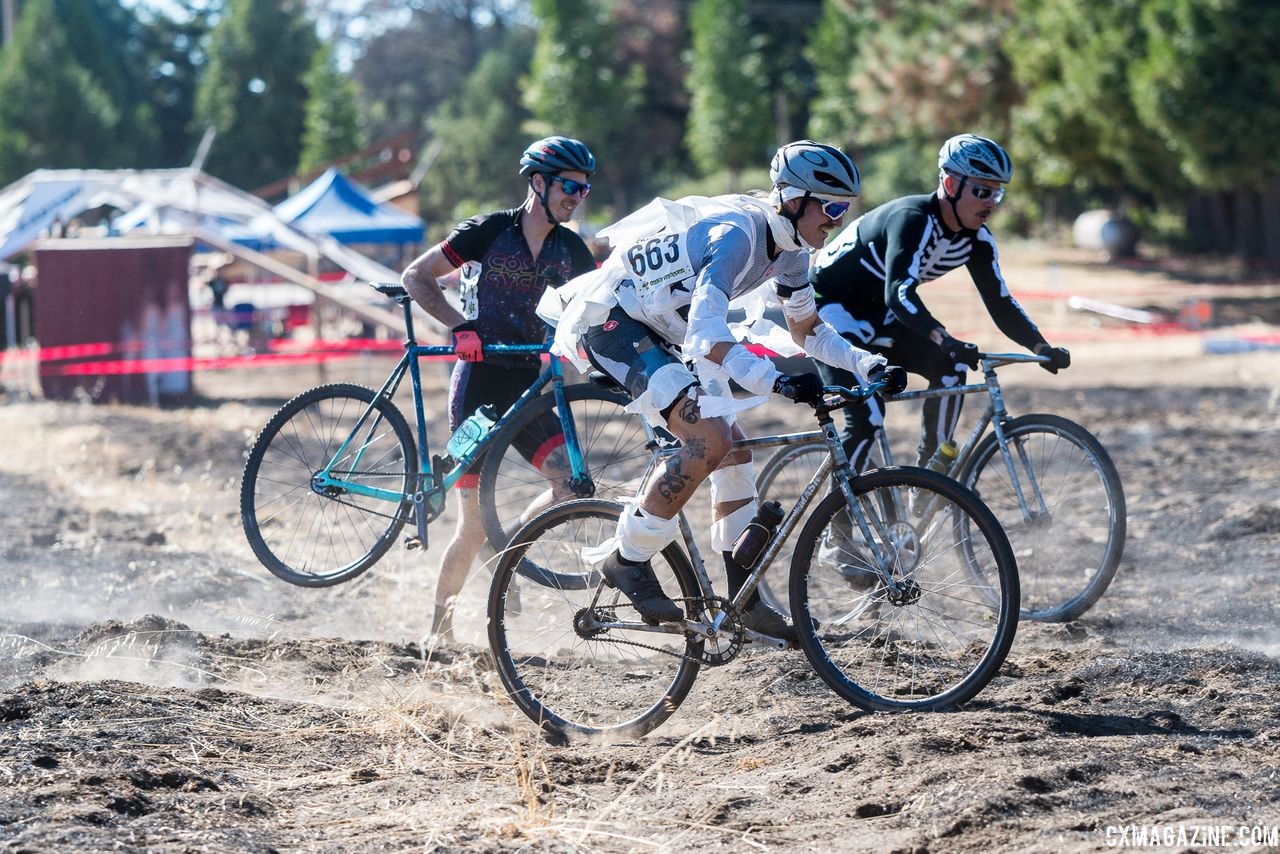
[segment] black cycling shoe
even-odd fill
[[[743,612],[742,617],[743,625],[747,628],[762,634],[781,639],[792,645],[799,645],[798,633],[794,625],[781,613],[774,609],[761,599],[754,606]]]
[[[681,621],[685,615],[683,609],[665,594],[649,561],[633,565],[625,565],[619,562],[619,556],[616,551],[603,564],[600,571],[609,586],[620,590],[632,602],[636,609],[645,620],[652,623]]]

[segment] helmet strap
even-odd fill
[[[543,175],[544,190],[540,193],[533,187],[533,175],[529,176],[530,188],[539,201],[549,224],[554,226],[560,224],[550,210],[548,201],[551,183],[550,178],[550,173],[533,173]]]
[[[945,190],[945,177],[943,185],[943,193],[944,197],[949,204],[953,213],[953,217],[960,228],[964,227],[958,213],[958,201],[962,194],[967,181],[967,176],[958,176],[959,184],[954,194],[947,194]]]
[[[800,235],[798,228],[798,222],[803,216],[811,197],[811,192],[806,190],[804,194],[800,199],[800,203],[796,209],[795,213],[789,213],[783,204],[780,214],[791,223],[794,238],[796,243],[801,247],[810,248]]]

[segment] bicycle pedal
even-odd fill
[[[421,537],[415,535],[413,536],[406,537],[404,541],[404,547],[409,550],[414,550],[421,549],[423,545]]]

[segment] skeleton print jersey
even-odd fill
[[[820,313],[843,333],[855,330],[864,341],[905,328],[926,339],[940,325],[917,295],[917,287],[961,266],[966,266],[991,318],[1007,337],[1030,350],[1045,339],[1011,294],[1000,272],[995,241],[987,227],[950,232],[944,224],[937,195],[919,195],[899,198],[873,209],[844,228],[819,254],[810,272]],[[841,307],[851,316],[845,324],[838,322],[826,306]]]

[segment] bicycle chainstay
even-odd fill
[[[591,639],[612,644],[631,646],[715,667],[727,664],[738,656],[745,643],[745,629],[740,612],[725,598],[713,596],[677,598],[672,600],[679,603],[692,603],[700,607],[701,612],[708,611],[710,605],[729,614],[720,631],[722,635],[713,640],[729,640],[728,648],[723,652],[711,652],[704,649],[702,655],[689,655],[630,640],[605,636],[609,629],[602,629],[592,635]],[[594,610],[616,619],[614,615],[618,607],[624,603],[611,606],[597,606]],[[686,630],[684,637],[688,638],[693,634]]]
[[[338,496],[312,491],[318,496],[333,502],[356,509],[363,513],[393,520],[398,520],[402,518],[399,513],[394,514],[386,513],[342,499]],[[425,493],[424,506],[428,506],[432,495],[437,490],[432,490]],[[443,508],[429,515],[427,522],[432,521],[439,516]],[[360,472],[343,471],[339,473],[345,476],[363,474]],[[414,522],[412,514],[403,517],[406,524]],[[412,506],[412,499],[409,504]]]

